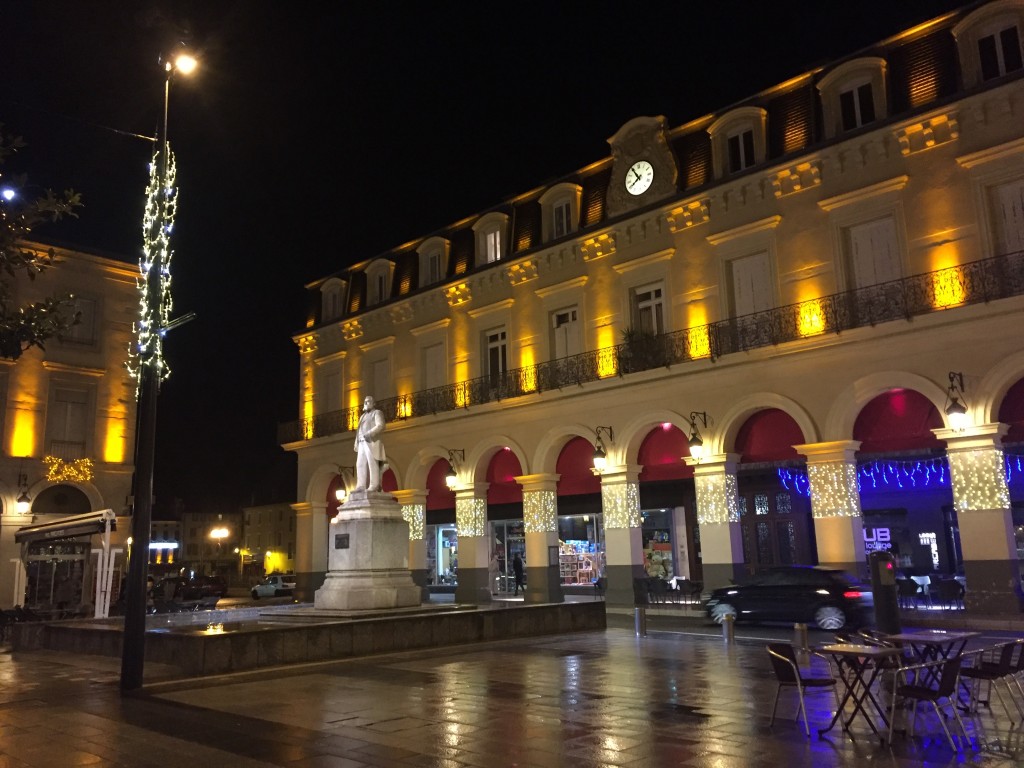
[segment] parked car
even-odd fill
[[[874,619],[873,595],[869,587],[844,571],[813,566],[784,566],[770,569],[755,575],[743,583],[715,589],[706,603],[707,616],[720,625],[729,614],[737,621],[803,623],[816,626],[820,629],[834,631],[847,626],[853,628],[873,623]]]
[[[152,601],[150,612],[160,613],[185,611],[206,610],[214,608],[220,598],[226,595],[226,584],[218,577],[205,576],[192,578],[182,576],[164,577],[154,585],[151,591]]]
[[[289,596],[293,594],[296,584],[296,580],[294,574],[270,574],[252,587],[251,594],[254,599],[258,599],[262,597]]]

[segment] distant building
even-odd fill
[[[31,348],[16,361],[0,360],[0,432],[3,442],[0,471],[0,608],[23,603],[40,609],[53,605],[56,585],[66,579],[74,585],[73,604],[94,604],[97,549],[101,547],[101,536],[89,533],[90,525],[77,526],[75,538],[54,540],[60,531],[38,531],[16,542],[16,533],[23,527],[59,523],[72,517],[108,509],[116,513],[116,530],[111,540],[114,571],[111,588],[116,596],[125,560],[131,518],[124,516],[132,488],[136,411],[135,384],[126,367],[138,305],[137,265],[67,248],[56,248],[57,264],[33,281],[21,276],[13,282],[15,303],[20,305],[65,293],[74,294],[80,319],[63,341],[48,341],[45,350]],[[47,246],[26,242],[28,248],[43,251]],[[25,511],[19,511],[19,498],[25,502]]]
[[[254,580],[272,572],[290,572],[294,571],[296,544],[296,513],[287,502],[243,508],[242,515],[244,522],[240,555],[245,578]]]
[[[181,520],[151,520],[151,527],[149,561],[149,574],[158,579],[164,576],[176,575],[182,566],[182,553],[183,549],[182,524]]]
[[[178,557],[179,566],[197,575],[220,575],[230,581],[239,573],[241,558],[239,552],[244,536],[243,523],[243,514],[239,512],[217,513],[196,513],[187,511],[182,513],[180,526],[181,536],[181,550]]]

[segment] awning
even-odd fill
[[[112,509],[108,509],[95,512],[67,517],[54,522],[23,527],[15,532],[15,542],[19,543],[68,539],[100,533],[107,530],[116,531],[116,517]]]

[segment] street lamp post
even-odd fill
[[[136,469],[135,505],[133,510],[132,537],[136,549],[141,553],[149,552],[156,439],[157,398],[164,369],[162,357],[162,337],[171,324],[167,322],[170,259],[169,238],[175,200],[167,130],[170,86],[172,76],[177,70],[187,75],[195,69],[196,61],[193,57],[183,54],[164,62],[165,74],[163,124],[159,144],[159,166],[156,191],[147,205],[144,223],[145,237],[155,236],[144,251],[142,267],[144,271],[142,315],[139,321],[138,357],[138,421],[135,457]],[[144,660],[148,557],[137,556],[129,562],[126,596],[121,675],[121,689],[126,692],[142,687]]]

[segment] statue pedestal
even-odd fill
[[[417,606],[421,604],[421,588],[414,583],[408,566],[409,544],[409,526],[401,515],[401,508],[389,493],[354,491],[330,523],[328,572],[322,587],[315,592],[314,609],[359,610]]]

